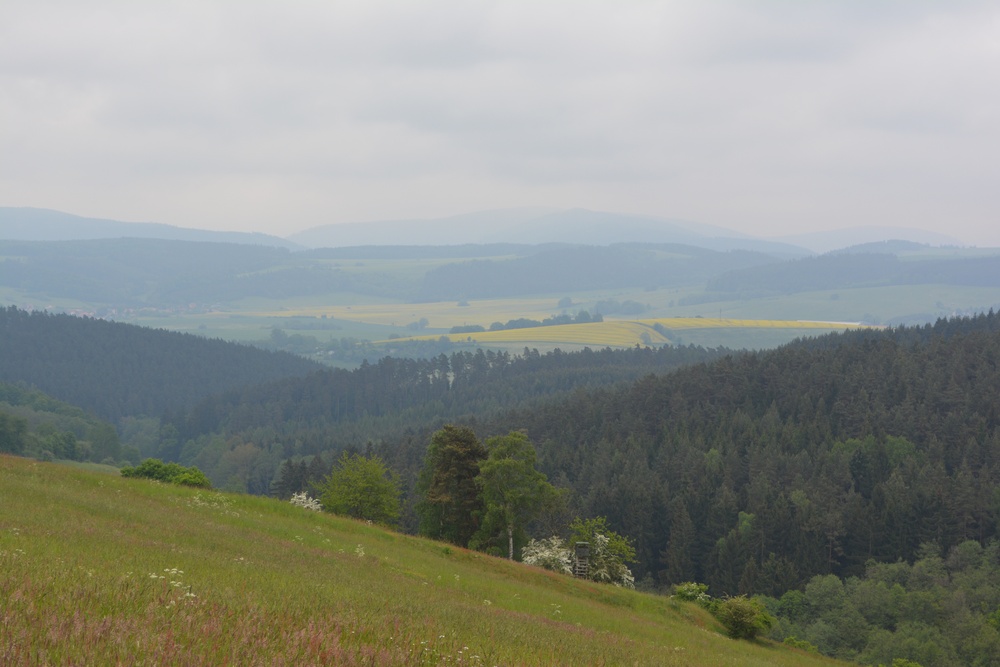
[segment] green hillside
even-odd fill
[[[828,665],[837,663],[775,644],[731,640],[723,636],[714,620],[698,607],[632,591],[583,582],[456,548],[313,512],[276,500],[187,489],[3,456],[0,465],[0,664],[271,664],[404,665],[433,664],[510,665]]]

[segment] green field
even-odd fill
[[[0,470],[0,664],[339,665],[826,665],[842,664],[764,641],[757,643],[727,639],[703,609],[666,598],[581,581],[457,548],[314,512],[271,499],[188,489],[3,455]]]

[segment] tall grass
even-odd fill
[[[11,457],[0,457],[0,664],[251,665],[660,665],[781,665],[834,663],[784,647],[728,640],[703,610],[663,598],[584,582],[472,552],[311,511],[269,499],[192,490]]]

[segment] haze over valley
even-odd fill
[[[0,19],[0,664],[493,665],[861,665],[875,667],[984,667],[1000,664],[1000,128],[1000,6],[981,0],[943,2],[495,2],[152,2],[4,0]]]

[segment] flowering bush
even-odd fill
[[[595,533],[590,544],[590,559],[589,578],[595,581],[609,583],[627,588],[634,588],[634,577],[631,571],[625,564],[620,554],[613,552],[609,547],[611,540],[607,535]]]
[[[589,552],[588,579],[634,589],[634,576],[625,563],[637,561],[635,551],[629,539],[610,530],[604,517],[583,520],[578,518],[571,523],[570,528],[573,532],[570,543],[586,542],[590,545]]]
[[[522,550],[522,561],[526,564],[538,566],[550,570],[566,574],[572,574],[572,555],[570,550],[564,546],[563,540],[557,536],[539,540],[532,539]]]
[[[708,586],[704,584],[692,582],[686,582],[674,585],[674,596],[680,600],[697,602],[703,605],[707,605],[711,601],[711,597],[707,593]]]
[[[321,505],[319,501],[309,496],[304,492],[294,494],[290,500],[291,504],[315,511],[321,511]]]

